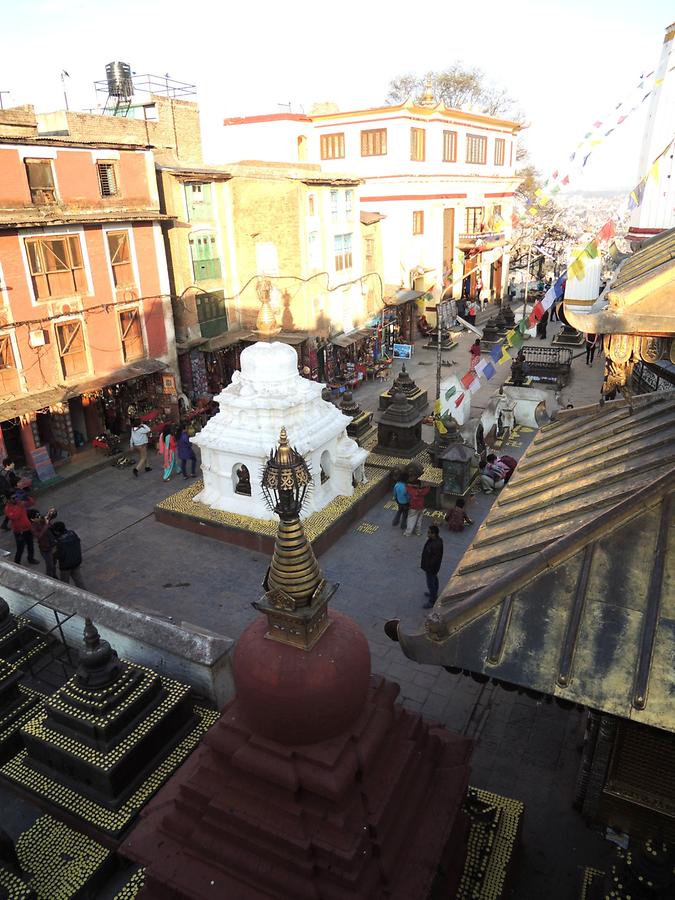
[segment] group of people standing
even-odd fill
[[[0,491],[4,497],[4,520],[0,527],[13,533],[16,549],[13,562],[20,565],[25,550],[28,564],[39,565],[39,561],[35,556],[36,544],[45,564],[45,574],[68,583],[72,581],[77,587],[85,587],[80,571],[82,556],[80,539],[74,530],[68,529],[64,522],[57,520],[57,510],[51,507],[44,516],[34,505],[34,499],[16,476],[14,461],[5,457],[0,475]]]
[[[180,470],[184,479],[196,477],[197,458],[191,443],[187,428],[183,423],[177,426],[169,424],[164,427],[159,439],[158,452],[162,460],[163,480],[168,481],[176,471]],[[138,451],[138,460],[133,469],[133,473],[136,478],[141,470],[147,472],[153,469],[148,465],[147,452],[151,433],[151,429],[145,424],[135,420],[132,425],[130,440],[130,449]],[[191,471],[188,476],[188,462],[191,466]]]

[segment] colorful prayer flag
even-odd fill
[[[475,367],[475,372],[479,375],[483,375],[484,372],[487,366],[491,364],[486,360],[480,360]]]
[[[481,384],[479,378],[475,378],[469,386],[469,394],[473,394],[480,390]]]
[[[513,329],[506,332],[505,337],[506,340],[509,345],[513,345],[513,339],[514,337],[517,333],[515,329]]]
[[[460,382],[465,389],[469,389],[470,385],[476,379],[475,372],[469,371],[464,375],[460,378]]]
[[[583,251],[586,256],[591,259],[595,259],[598,255],[598,250],[597,243],[593,240],[587,244]]]
[[[528,326],[526,318],[522,318],[518,324],[517,329],[521,335],[525,333],[526,330],[527,332]]]
[[[498,363],[501,357],[501,346],[497,345],[490,349],[490,356],[492,360],[496,363]]]
[[[465,395],[463,392],[455,399],[455,408],[459,408],[464,399]]]
[[[562,180],[562,182],[561,183],[566,186],[567,185],[569,184],[569,176],[566,175]]]
[[[501,365],[512,360],[505,346],[503,344],[501,347],[502,352],[499,361],[498,359],[498,364]]]
[[[436,428],[441,435],[447,434],[448,430],[443,421],[439,418],[435,418],[434,423]]]
[[[440,415],[441,411],[441,402],[439,397],[435,402],[434,407],[434,415]]]
[[[448,400],[455,394],[457,390],[455,386],[451,386],[445,393],[445,399]],[[438,402],[440,403],[440,399]]]
[[[492,363],[487,360],[483,373],[484,377],[489,380],[495,375],[496,371]]]
[[[533,206],[532,206],[528,209],[528,213],[533,216],[537,215],[538,211],[537,207]]]
[[[519,331],[515,331],[514,336],[511,342],[511,348],[518,350],[522,346],[523,342],[523,336]]]
[[[564,291],[564,286],[566,275],[562,274],[558,279],[553,286],[554,293],[556,299],[560,299],[563,295]]]
[[[544,311],[541,301],[537,301],[534,305],[531,314],[536,322],[540,321],[543,315]]]
[[[659,167],[659,163],[658,158],[650,168],[648,177],[658,181]]]
[[[583,279],[585,272],[585,267],[582,258],[578,257],[571,263],[568,269],[568,272],[571,277],[577,280]]]
[[[598,233],[597,238],[600,241],[607,241],[611,239],[614,235],[616,230],[614,223],[612,219],[609,219],[603,226]]]

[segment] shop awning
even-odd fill
[[[228,332],[210,338],[203,343],[202,350],[208,352],[212,352],[229,347],[241,341],[248,341],[255,340],[255,336],[253,332],[247,331],[238,331]]]
[[[415,301],[424,296],[425,292],[410,290],[404,291],[403,290],[397,292],[393,297],[385,298],[385,306],[389,307],[402,305],[411,301]]]
[[[98,390],[107,386],[130,380],[167,369],[167,365],[159,360],[151,358],[146,358],[134,362],[123,368],[91,380],[72,385],[58,385],[45,391],[19,396],[11,400],[0,403],[0,421],[4,421],[60,403],[79,396],[83,393]]]
[[[330,339],[332,344],[342,348],[346,348],[364,340],[372,335],[373,329],[369,328],[363,328],[338,335]]]

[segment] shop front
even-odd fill
[[[379,348],[379,355],[392,357],[394,343],[413,344],[417,335],[417,320],[419,312],[419,300],[425,296],[425,292],[417,290],[399,290],[392,297],[386,298],[378,328]]]
[[[2,437],[1,453],[11,457],[20,466],[35,467],[36,458],[46,458],[54,464],[67,461],[84,447],[95,445],[98,437],[107,431],[114,435],[127,434],[132,418],[144,419],[154,428],[167,421],[178,421],[178,398],[175,377],[160,360],[144,359],[97,379],[71,386],[62,385],[47,391],[24,396],[0,404],[0,430]]]
[[[324,382],[334,391],[356,389],[372,369],[377,359],[377,329],[365,327],[350,332],[334,336],[322,346],[321,352],[323,364],[320,368],[323,372],[323,377],[319,377],[320,381]]]

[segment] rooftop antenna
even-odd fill
[[[292,104],[290,101],[286,103],[277,103],[278,106],[283,108],[287,108],[289,113],[293,112],[292,111]]]
[[[0,110],[4,109],[3,101],[2,96],[3,98],[3,95],[11,93],[10,91],[0,91]]]
[[[65,78],[70,78],[69,73],[65,70],[61,70],[60,76],[62,83],[63,93],[66,111],[70,110],[69,109],[68,101],[65,83]]]

